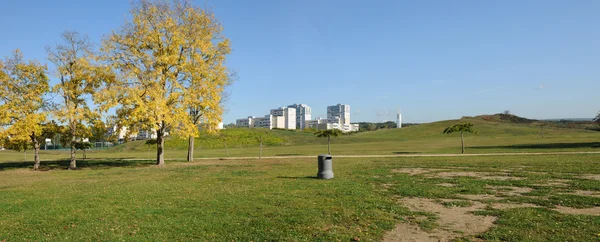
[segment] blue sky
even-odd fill
[[[401,108],[405,122],[427,122],[483,114],[498,113],[508,109],[515,114],[531,118],[592,118],[600,109],[600,13],[600,1],[593,0],[565,1],[560,0],[452,1],[403,1],[391,0],[355,1],[351,0],[259,1],[212,0],[195,2],[212,9],[225,28],[225,35],[231,39],[233,51],[228,60],[228,66],[238,73],[239,80],[231,86],[232,95],[226,106],[225,122],[229,123],[240,117],[266,115],[271,108],[296,103],[304,103],[313,107],[313,117],[326,116],[326,106],[341,103],[351,105],[353,122],[394,120],[396,108]],[[64,30],[74,30],[88,34],[98,45],[102,37],[120,26],[128,16],[129,0],[88,1],[68,0],[4,0],[0,9],[0,56],[8,56],[14,48],[20,48],[26,57],[45,62],[47,55],[44,48],[55,44]]]

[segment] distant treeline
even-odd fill
[[[397,126],[396,122],[391,121],[387,121],[387,122],[376,123],[366,122],[359,122],[359,130],[362,131],[372,131],[382,129],[386,129],[397,128]],[[416,125],[418,125],[418,123],[402,123],[402,127],[406,127]]]

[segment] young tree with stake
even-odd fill
[[[331,154],[330,147],[331,136],[332,137],[337,137],[342,134],[342,131],[338,129],[331,129],[327,130],[322,130],[315,132],[316,137],[327,138],[328,142],[328,154]]]
[[[461,136],[461,143],[462,149],[461,153],[465,153],[464,137],[463,133],[472,133],[476,132],[472,129],[473,125],[472,123],[459,123],[461,124],[456,124],[446,128],[443,132],[445,134],[450,134],[456,132],[460,132]]]

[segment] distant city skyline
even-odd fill
[[[312,118],[326,117],[326,106],[335,103],[352,105],[352,122],[395,120],[396,108],[402,108],[404,123],[418,123],[509,111],[516,115],[536,119],[593,118],[600,110],[600,67],[600,28],[599,1],[518,0],[496,1],[406,1],[385,0],[379,1],[338,0],[274,1],[194,0],[195,5],[209,8],[222,23],[225,35],[231,40],[232,52],[227,61],[227,66],[238,74],[238,81],[228,88],[232,93],[225,105],[224,123],[234,123],[236,118],[261,113],[272,108],[272,103],[305,103],[313,108]],[[84,1],[6,0],[0,10],[0,31],[4,34],[0,41],[0,57],[9,56],[15,48],[21,49],[25,58],[47,63],[45,47],[56,44],[64,30],[75,30],[85,34],[99,47],[102,37],[121,26],[129,15],[130,3],[122,0]],[[52,85],[58,80],[52,76]]]

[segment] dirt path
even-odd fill
[[[404,154],[382,155],[331,155],[335,158],[376,158],[399,157],[466,157],[489,156],[513,156],[536,155],[561,155],[584,154],[600,154],[600,152],[595,152],[589,151],[591,152],[538,152],[516,153],[492,153],[470,154]],[[212,160],[216,159],[223,160],[239,160],[258,159],[258,157],[206,157],[204,158],[195,158],[195,160]],[[286,159],[309,158],[317,158],[316,154],[311,156],[263,156],[262,159]],[[169,160],[185,160],[183,159],[166,159]]]

